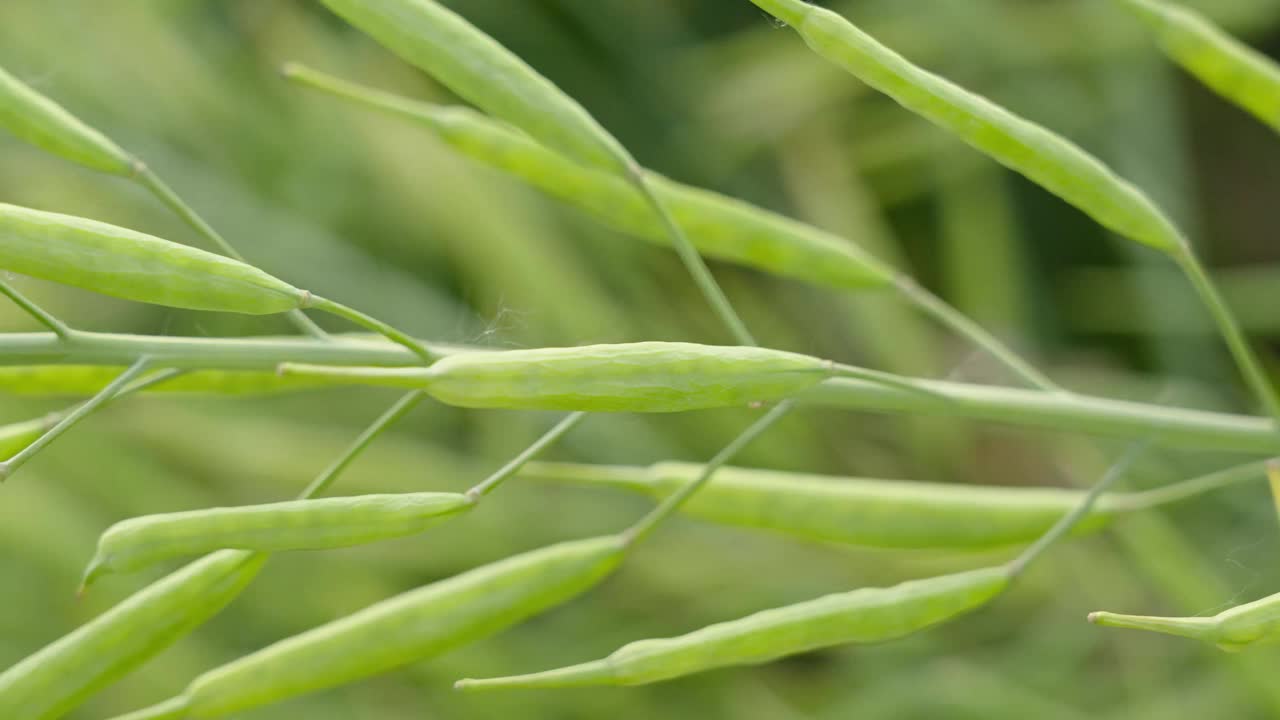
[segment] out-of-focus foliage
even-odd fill
[[[613,233],[508,179],[459,158],[415,128],[285,84],[275,69],[289,59],[407,95],[448,103],[442,89],[312,3],[295,0],[170,1],[6,0],[0,4],[0,63],[145,159],[262,268],[432,339],[516,347],[659,339],[728,342],[672,253]],[[768,720],[839,718],[1268,718],[1280,713],[1274,654],[1222,655],[1194,644],[1088,628],[1083,615],[1094,608],[1203,614],[1277,590],[1275,515],[1260,484],[1125,520],[1104,536],[1065,545],[992,609],[901,643],[812,654],[757,669],[721,672],[643,689],[463,697],[448,689],[456,677],[529,671],[597,657],[634,638],[668,635],[823,593],[978,566],[992,557],[845,551],[677,520],[597,592],[493,639],[389,676],[244,716],[279,719],[699,717]],[[688,183],[713,188],[844,233],[906,270],[1022,349],[1075,390],[1151,400],[1170,384],[1184,403],[1240,410],[1246,395],[1190,292],[1157,256],[1115,241],[1061,202],[1002,170],[823,63],[744,0],[460,0],[450,3],[581,101],[648,166]],[[1228,296],[1276,365],[1280,255],[1275,243],[1280,144],[1269,130],[1172,69],[1123,9],[1106,0],[861,0],[828,3],[907,56],[1073,138],[1134,179],[1172,211],[1222,275]],[[79,603],[73,593],[98,533],[118,519],[146,513],[282,499],[295,494],[393,395],[364,389],[260,399],[131,398],[75,429],[0,492],[0,668],[32,652],[138,587],[142,578],[112,578]],[[200,671],[403,590],[551,541],[620,529],[648,506],[640,499],[511,482],[469,517],[414,538],[350,550],[274,557],[260,581],[220,617],[78,711],[73,718],[96,718],[169,696]],[[1070,484],[1094,476],[1115,444],[943,422],[802,411],[757,442],[739,462],[783,469],[1009,485]],[[842,295],[719,264],[716,273],[764,344],[915,375],[1007,382],[1001,370],[889,297]],[[552,422],[547,415],[428,407],[382,440],[341,480],[340,493],[463,489],[506,460]],[[0,201],[90,217],[189,242],[193,233],[137,188],[0,137]],[[590,418],[553,456],[612,463],[707,459],[747,422],[741,412],[717,411],[670,416]],[[288,332],[284,321],[159,310],[23,279],[22,288],[72,323],[100,330],[220,335]],[[1280,50],[1280,4],[1273,0],[1198,0],[1197,7],[1258,48]],[[1137,482],[1156,485],[1230,460],[1168,452],[1145,464]],[[31,418],[57,405],[5,395],[0,422]],[[3,330],[30,330],[30,319],[0,303]]]

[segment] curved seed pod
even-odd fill
[[[410,63],[439,80],[452,91],[490,114],[514,125],[546,145],[559,150],[585,164],[625,176],[634,172],[634,163],[627,151],[578,104],[514,54],[452,11],[431,0],[321,0],[331,10]]]
[[[0,268],[121,298],[180,308],[259,314],[271,314],[306,307],[312,296],[254,267],[229,258],[104,223],[0,203]]]
[[[0,366],[0,392],[18,395],[64,395],[79,396],[96,394],[109,384],[120,372],[117,367],[93,365],[31,365],[27,366]],[[144,392],[217,394],[224,395],[247,395],[281,393],[311,389],[334,385],[317,378],[283,377],[274,372],[253,371],[192,370],[147,388]]]
[[[219,717],[364,678],[437,655],[455,647],[492,634],[580,594],[611,572],[623,558],[624,546],[616,536],[609,536],[562,543],[517,555],[401,595],[273,645],[198,677],[180,697],[124,717],[133,718]]]
[[[1087,617],[1091,623],[1111,627],[1143,630],[1189,638],[1210,642],[1227,651],[1237,651],[1254,644],[1272,643],[1280,640],[1280,593],[1224,611],[1211,617],[1166,617],[1126,615],[1107,612],[1094,612]]]
[[[9,720],[55,720],[89,696],[117,679],[220,611],[256,576],[267,557],[241,551],[223,551],[194,562],[142,590],[76,630],[0,673],[0,716]]]
[[[542,688],[599,685],[639,685],[663,681],[721,667],[758,664],[799,653],[842,644],[881,642],[907,636],[981,607],[1001,593],[1011,580],[1006,567],[996,567],[913,581],[886,588],[866,588],[764,611],[737,620],[716,624],[682,636],[633,642],[619,649],[605,659],[529,675],[457,682],[457,689]]]
[[[747,528],[768,530],[803,539],[871,547],[905,549],[991,549],[1033,542],[1083,501],[1086,492],[1047,487],[1003,487],[828,476],[728,467],[721,467],[711,480],[681,508],[682,512],[707,521]],[[604,466],[566,463],[529,462],[520,472],[521,477],[623,489],[663,500],[699,475],[704,466],[666,461],[647,467]],[[1073,533],[1087,533],[1101,528],[1118,515],[1179,501],[1263,476],[1265,463],[1253,462],[1142,492],[1106,494],[1094,504],[1088,517],[1074,527]]]
[[[1242,43],[1190,9],[1155,0],[1121,0],[1153,31],[1163,51],[1174,61],[1224,98],[1246,110],[1274,129],[1280,132],[1280,66],[1265,55]]]
[[[0,461],[7,459],[18,453],[40,437],[47,431],[55,425],[58,419],[58,415],[51,415],[47,417],[0,426]]]
[[[208,509],[135,517],[113,525],[100,537],[97,550],[86,571],[82,585],[86,586],[105,573],[134,571],[171,558],[206,553],[221,549],[238,549],[271,552],[345,547],[415,534],[474,505],[474,500],[462,493],[428,493],[382,494],[292,501],[248,506]]]
[[[86,125],[63,108],[0,68],[0,125],[18,137],[46,151],[73,162],[98,170],[118,175],[131,175],[134,171],[134,158],[99,132]]]
[[[609,174],[593,170],[551,150],[505,124],[468,109],[417,102],[333,78],[292,63],[284,69],[286,77],[410,121],[431,132],[463,155],[509,174],[593,216],[616,229],[658,244],[671,245],[672,237],[633,184]],[[859,289],[889,285],[895,274],[891,268],[840,237],[727,196],[683,185],[651,172],[645,172],[651,188],[702,254],[789,277],[843,289]]]
[[[424,389],[437,400],[460,407],[559,410],[602,412],[668,412],[741,405],[782,399],[815,385],[836,372],[831,362],[793,353],[750,347],[729,347],[667,342],[642,343],[471,353],[449,356],[426,368],[347,368],[292,364],[280,365],[281,374],[348,380],[353,383]]]
[[[1094,157],[1066,139],[944,79],[917,66],[881,44],[836,13],[800,0],[751,0],[754,4],[795,29],[814,52],[845,70],[1004,165],[1016,171],[1085,212],[1102,225],[1129,238],[1174,255],[1184,250],[1186,242],[1174,225],[1140,190],[1121,178]]]
[[[683,513],[712,522],[755,529],[764,529],[803,539],[871,547],[909,549],[992,549],[1033,541],[1080,502],[1083,492],[1053,488],[1014,488],[837,477],[727,467],[719,469],[707,485],[681,508]],[[619,487],[663,500],[698,475],[702,467],[696,464],[664,462],[645,468],[610,467],[552,463],[530,463],[519,474],[537,479]],[[1100,528],[1125,506],[1124,499],[1110,496],[1076,530],[1084,533]]]

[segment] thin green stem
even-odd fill
[[[248,262],[224,237],[215,230],[166,183],[141,161],[135,161],[134,170],[134,179],[149,191],[163,204],[171,210],[225,255],[241,262]],[[293,310],[288,313],[289,320],[303,333],[319,339],[327,338],[327,333],[312,320],[301,310]]]
[[[7,282],[0,280],[0,293],[6,296],[21,309],[32,317],[38,322],[52,331],[60,338],[65,340],[71,336],[74,331],[62,321],[32,301]]]
[[[1148,448],[1150,443],[1144,440],[1132,446],[1110,467],[1101,480],[1092,487],[1081,501],[1071,512],[1064,516],[1042,536],[1017,557],[1008,565],[1010,576],[1015,577],[1019,575],[1051,546],[1067,534],[1083,519],[1089,514],[1097,500],[1109,490],[1117,481],[1123,477],[1137,460]]]
[[[897,386],[844,377],[827,379],[796,397],[799,404],[892,414],[946,416],[1056,431],[1135,439],[1151,438],[1156,444],[1270,456],[1280,454],[1280,438],[1271,419],[1108,399],[1078,394],[1055,394],[1023,389],[894,376]],[[152,356],[158,368],[273,371],[282,361],[345,366],[413,367],[422,364],[419,356],[396,344],[380,341],[336,339],[329,343],[301,337],[279,338],[207,338],[143,336],[77,331],[67,343],[51,333],[0,333],[0,365],[71,365],[126,366],[142,355]],[[441,356],[474,350],[468,347],[431,344],[431,351]]]
[[[674,220],[665,205],[653,190],[643,170],[633,164],[630,172],[632,182],[653,210],[671,239],[675,249],[697,286],[718,316],[740,345],[755,346],[758,344],[714,278],[702,257],[682,229]]]
[[[1173,257],[1184,272],[1213,318],[1245,380],[1265,411],[1274,419],[1280,428],[1280,398],[1266,376],[1259,361],[1234,316],[1201,262],[1189,246],[1183,246]]]
[[[711,459],[702,469],[698,476],[685,484],[676,492],[664,499],[659,505],[622,533],[623,544],[629,547],[643,540],[664,520],[679,510],[681,506],[708,482],[717,470],[730,461],[743,449],[795,407],[794,401],[788,400],[777,405],[751,425]]]
[[[143,356],[95,395],[67,415],[35,441],[11,458],[0,464],[0,481],[5,480],[40,451],[77,423],[112,399],[142,373],[148,369],[152,361],[149,357]]]
[[[416,390],[405,394],[370,425],[349,445],[345,452],[310,483],[299,495],[298,499],[311,499],[324,492],[373,441],[417,406],[426,396],[424,392]]]
[[[940,323],[977,345],[1033,387],[1047,392],[1062,393],[1067,392],[985,329],[934,294],[921,286],[907,275],[897,275],[893,285],[900,293],[919,309]]]
[[[378,333],[392,341],[403,346],[413,352],[428,364],[435,362],[439,358],[436,354],[425,347],[422,343],[388,324],[354,309],[322,297],[313,297],[311,303],[312,307],[344,318],[356,324]]]
[[[1162,487],[1117,496],[1115,507],[1120,510],[1129,511],[1138,511],[1176,502],[1222,488],[1264,476],[1268,464],[1266,460],[1236,466]]]
[[[588,415],[584,412],[575,412],[568,415],[503,466],[483,481],[467,491],[467,496],[476,500],[489,494],[508,478],[515,474],[527,463],[583,421]]]

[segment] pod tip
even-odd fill
[[[88,590],[93,583],[107,571],[105,565],[99,558],[94,558],[86,569],[83,575],[76,593],[77,600],[83,599]]]
[[[285,79],[291,79],[297,76],[303,69],[302,65],[293,61],[286,61],[279,66],[278,69],[279,74]]]
[[[561,688],[613,684],[613,668],[606,659],[536,673],[479,679],[469,678],[456,681],[453,686],[456,691],[481,691],[497,689],[514,689]]]

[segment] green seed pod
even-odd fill
[[[716,624],[682,636],[633,642],[619,649],[605,659],[529,675],[457,682],[457,689],[544,688],[601,685],[639,685],[663,681],[721,667],[760,664],[791,655],[837,645],[875,643],[905,637],[983,606],[1001,593],[1010,583],[1009,570],[1003,566],[926,579],[910,581],[888,588],[866,588],[764,611],[737,620]]]
[[[1153,31],[1162,49],[1170,58],[1221,96],[1252,114],[1275,130],[1280,131],[1280,67],[1267,56],[1247,46],[1214,25],[1201,15],[1189,9],[1154,0],[1121,0]]]
[[[1119,234],[1171,254],[1182,252],[1186,242],[1174,225],[1140,190],[1121,178],[1094,157],[1066,139],[944,79],[917,66],[881,44],[836,13],[801,0],[751,0],[754,4],[795,29],[814,52],[831,62],[1004,165],[1021,174],[1085,212],[1101,224]]]
[[[103,534],[83,579],[86,587],[105,573],[134,571],[171,558],[207,553],[221,549],[238,549],[271,552],[345,547],[416,534],[452,515],[470,509],[475,502],[465,494],[426,492],[301,500],[240,507],[218,508],[136,517],[115,524]]]
[[[427,130],[467,157],[501,170],[593,216],[616,229],[655,243],[670,245],[673,238],[633,183],[586,167],[551,150],[505,124],[468,109],[422,103],[348,83],[291,63],[284,70],[286,77],[369,107],[406,119]],[[723,195],[677,183],[647,171],[647,181],[698,250],[705,255],[745,265],[776,274],[843,289],[860,289],[891,284],[895,271],[840,237]]]
[[[1280,641],[1280,593],[1235,607],[1213,616],[1203,617],[1166,617],[1126,615],[1107,612],[1093,612],[1088,617],[1090,622],[1103,626],[1143,630],[1200,640],[1212,643],[1226,651],[1235,652],[1252,645],[1268,644]]]
[[[434,77],[458,95],[489,113],[514,125],[546,145],[557,149],[585,164],[625,176],[633,172],[634,164],[626,150],[578,104],[525,62],[452,11],[431,0],[321,0],[334,12],[410,63]]]
[[[126,229],[86,219],[0,204],[0,268],[121,298],[173,307],[254,314],[272,314],[305,307],[311,303],[311,295],[253,267],[235,260]]]
[[[180,697],[121,718],[220,717],[357,680],[444,653],[455,647],[488,636],[580,594],[611,572],[623,558],[624,547],[617,537],[609,536],[562,543],[521,554],[415,590],[283,641],[199,676]]]
[[[21,139],[64,159],[104,172],[125,176],[133,174],[135,159],[102,134],[85,124],[54,102],[0,68],[0,125]]]
[[[423,389],[438,400],[461,407],[616,412],[673,412],[716,407],[739,406],[782,399],[813,386],[836,371],[830,362],[798,354],[751,347],[728,347],[666,342],[642,343],[471,353],[449,356],[426,368],[348,368],[292,364],[280,365],[281,374],[348,380],[353,383]]]
[[[45,396],[81,396],[97,394],[119,374],[119,368],[96,365],[21,365],[17,366],[0,366],[0,392],[18,395]],[[257,371],[191,370],[148,388],[144,392],[234,395],[254,395],[292,392],[334,385],[320,379],[297,377],[282,377],[273,372]]]
[[[21,451],[41,436],[55,424],[58,418],[52,415],[47,417],[0,426],[0,461],[6,460]]]
[[[226,551],[202,558],[140,591],[88,623],[0,673],[0,716],[8,720],[55,720],[80,704],[90,695],[113,682],[220,611],[257,575],[267,557],[239,551]]]
[[[775,532],[802,539],[880,548],[985,550],[1032,542],[1082,501],[1083,492],[1053,488],[1016,488],[836,477],[727,467],[719,469],[709,482],[680,509],[688,515],[721,524]],[[702,465],[666,462],[646,468],[599,466],[535,462],[525,466],[520,475],[537,479],[617,487],[663,500],[700,474]],[[1075,532],[1088,532],[1104,526],[1118,511],[1128,509],[1127,498],[1113,495],[1106,497]]]

